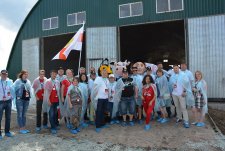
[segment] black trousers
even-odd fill
[[[43,100],[37,100],[36,105],[36,127],[41,127],[42,113],[42,108]],[[48,117],[47,112],[45,113],[43,113],[43,125],[47,125],[48,123]]]
[[[172,112],[171,111],[171,107],[166,107],[166,109],[169,119],[171,116]]]
[[[0,136],[1,134],[1,123],[4,111],[5,111],[5,133],[9,133],[10,129],[11,116],[11,112],[12,102],[11,100],[6,100],[8,101],[0,101]]]
[[[105,125],[105,120],[104,122],[105,117],[105,113],[107,110],[108,99],[98,99],[96,114],[96,128],[100,128]]]

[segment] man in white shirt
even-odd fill
[[[182,114],[183,116],[184,123],[183,123],[185,128],[189,128],[189,121],[188,114],[186,106],[186,102],[185,98],[187,94],[186,93],[186,89],[184,87],[185,80],[187,80],[187,78],[185,74],[180,71],[178,65],[174,65],[173,70],[174,68],[174,73],[170,78],[170,84],[172,88],[172,95],[174,103],[176,108],[177,116],[177,123],[182,121]]]
[[[7,70],[2,70],[1,73],[0,94],[0,129],[1,127],[1,123],[3,115],[4,110],[5,112],[5,136],[10,137],[12,137],[13,136],[11,132],[10,131],[11,112],[12,105],[13,93],[13,88],[12,90],[13,81],[6,77],[8,77],[8,73]],[[0,130],[0,140],[3,139],[1,132]]]
[[[96,78],[94,82],[94,87],[93,89],[97,88],[97,95],[96,93],[97,100],[96,117],[96,132],[98,133],[100,132],[102,128],[106,128],[107,126],[104,121],[105,115],[106,110],[107,112],[107,107],[109,95],[108,85],[109,83],[108,77],[108,73],[106,69],[102,69],[101,74],[101,76]]]

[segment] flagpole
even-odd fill
[[[81,59],[82,51],[80,51],[79,61],[78,72],[78,77],[80,76],[79,73],[80,75],[79,71],[81,62]]]
[[[80,76],[79,69],[80,69],[80,64],[81,64],[81,57],[82,57],[82,46],[81,45],[80,56],[79,56],[78,77]],[[83,28],[85,23],[85,22],[83,22]],[[83,45],[83,44],[82,44]]]

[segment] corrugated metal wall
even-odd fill
[[[109,61],[117,61],[118,52],[117,47],[117,28],[115,27],[103,27],[101,28],[87,28],[86,37],[86,50],[87,68],[89,72],[89,66],[93,66],[97,69],[102,61],[100,61],[108,57]]]
[[[204,75],[204,79],[208,82],[208,97],[213,98],[225,98],[225,41],[225,15],[221,15],[219,16],[204,17],[200,18],[188,19],[188,30],[189,52],[189,56],[190,70],[194,72],[194,71],[198,70],[202,71]]]
[[[34,38],[36,39],[24,40],[22,42],[22,69],[24,69],[28,71],[29,73],[29,80],[31,80],[31,82],[38,76],[40,64],[39,59],[40,61],[40,55],[39,57],[40,51],[40,47],[39,49],[40,43],[39,45],[40,41],[39,38]]]

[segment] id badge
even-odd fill
[[[110,91],[107,89],[105,89],[105,93],[108,93]]]

